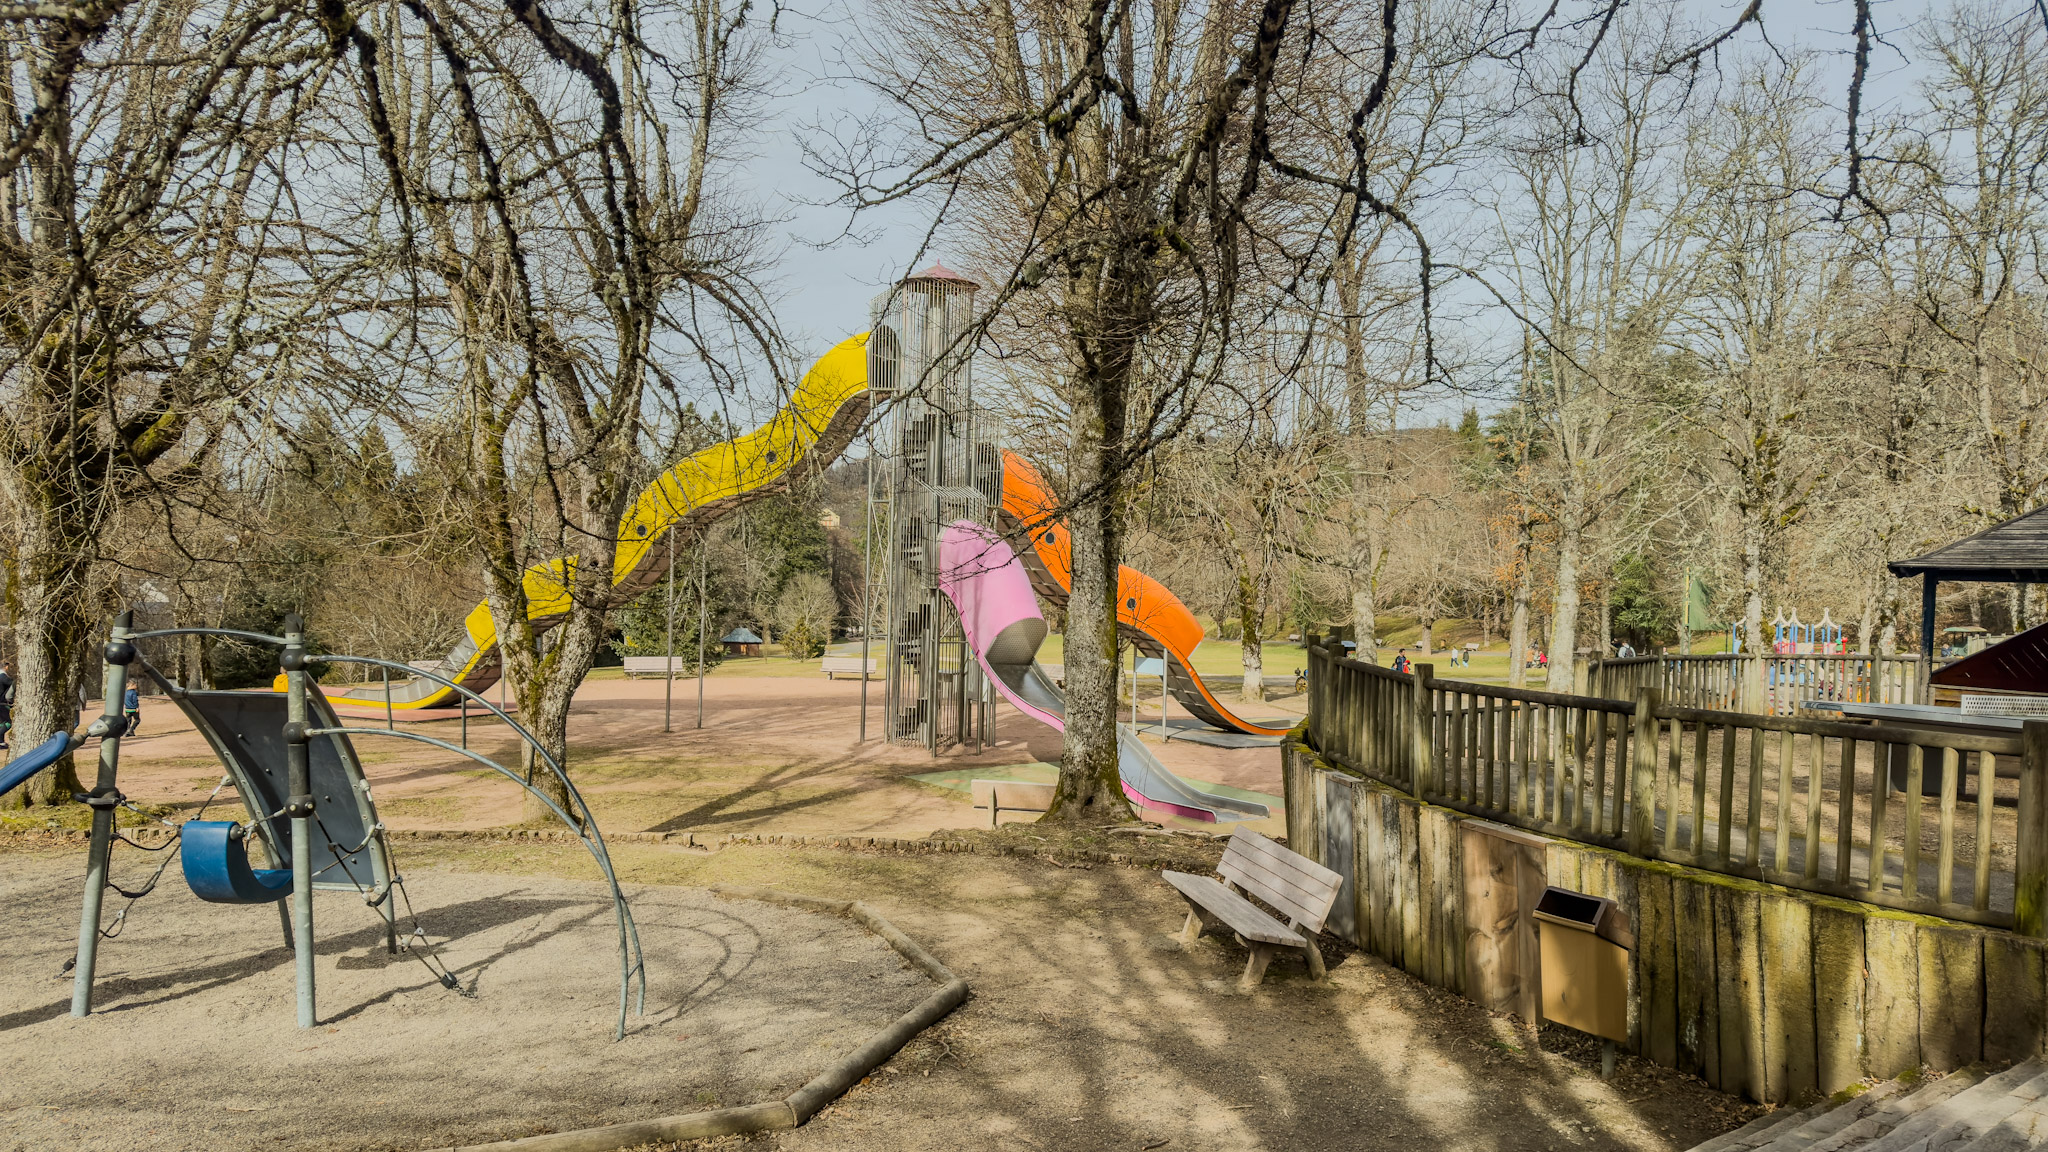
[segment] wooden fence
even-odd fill
[[[2028,723],[2022,736],[1995,736],[1745,713],[1668,700],[1657,686],[1638,685],[1631,700],[1560,694],[1434,679],[1430,665],[1402,674],[1310,646],[1308,744],[1330,763],[1452,809],[1544,833],[1701,868],[1917,912],[2048,936],[2048,723]]]
[[[1805,701],[1918,704],[1926,702],[1926,675],[1919,656],[1837,655],[1665,655],[1591,661],[1588,666],[1586,689],[1591,696],[1631,702],[1640,688],[1656,688],[1666,702],[1697,708],[1744,711],[1783,716],[1798,715]]]

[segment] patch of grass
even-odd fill
[[[92,808],[80,802],[58,805],[37,805],[31,808],[0,808],[0,831],[87,831],[91,828]],[[180,806],[161,804],[153,805],[137,804],[139,812],[116,807],[116,827],[123,828],[154,826],[159,818],[169,818]],[[219,780],[214,778],[208,781],[208,789]]]

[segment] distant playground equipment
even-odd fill
[[[1119,634],[1146,658],[1163,661],[1167,690],[1180,705],[1209,726],[1225,731],[1268,736],[1285,735],[1289,724],[1268,725],[1239,717],[1216,698],[1193,668],[1193,655],[1205,632],[1183,602],[1158,581],[1130,567],[1121,565],[1118,573],[1117,614]],[[1018,547],[1036,593],[1051,604],[1064,605],[1070,596],[1072,565],[1071,539],[1064,523],[1053,515],[1058,501],[1037,471],[1018,454],[1003,452],[999,526],[1011,540],[1030,540],[1029,548]]]
[[[1788,618],[1781,606],[1769,624],[1772,634],[1769,655],[1846,655],[1842,626],[1832,621],[1830,609],[1824,609],[1822,619],[1813,625],[1802,622],[1795,607]],[[1737,620],[1730,625],[1729,653],[1734,654],[1754,654],[1754,646],[1747,643],[1743,621]]]
[[[412,954],[446,988],[462,992],[459,979],[433,956],[391,859],[387,838],[350,736],[388,736],[428,744],[473,760],[517,783],[572,829],[592,855],[610,888],[618,929],[620,996],[616,1036],[623,1037],[633,977],[639,975],[639,1010],[644,1012],[646,977],[636,926],[589,808],[558,762],[525,728],[480,695],[439,675],[376,658],[307,653],[299,617],[288,615],[283,636],[208,627],[134,632],[132,611],[117,617],[104,648],[103,713],[82,733],[61,732],[0,768],[0,796],[22,784],[92,738],[99,738],[98,774],[92,791],[76,797],[92,808],[91,835],[74,975],[72,1016],[91,1014],[99,943],[117,935],[136,902],[150,893],[176,856],[192,893],[206,901],[233,904],[277,903],[286,939],[296,956],[298,1026],[317,1024],[312,893],[323,889],[357,893],[384,923],[387,952]],[[115,809],[136,810],[118,790],[119,745],[128,725],[121,708],[133,665],[178,704],[220,759],[226,775],[198,813],[201,818],[222,789],[233,788],[248,813],[246,822],[192,819],[178,826],[165,854],[149,881],[131,893],[108,880],[113,842],[142,847],[115,830]],[[506,723],[567,792],[574,816],[529,783],[523,775],[484,755],[417,732],[344,726],[320,692],[309,690],[306,666],[312,660],[394,669],[437,682],[447,694],[474,703]],[[136,641],[186,634],[220,637],[276,648],[286,684],[284,691],[211,691],[180,688],[147,662]],[[109,887],[128,899],[109,929],[102,927],[103,899]],[[397,903],[405,902],[412,931],[401,941],[397,924]],[[265,867],[251,859],[252,840],[267,859]]]

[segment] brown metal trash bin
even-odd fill
[[[1625,1043],[1628,1038],[1628,951],[1635,942],[1624,917],[1612,900],[1549,886],[1537,904],[1533,916],[1544,925],[1539,930],[1543,1018],[1607,1039]]]

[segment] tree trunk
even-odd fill
[[[1598,646],[1595,659],[1607,659],[1614,652],[1612,624],[1611,584],[1603,580],[1600,588],[1598,602],[1599,623],[1598,628]]]
[[[1509,626],[1509,686],[1519,688],[1526,687],[1527,679],[1525,660],[1531,633],[1531,605],[1533,574],[1532,555],[1533,547],[1532,526],[1524,515],[1519,525],[1516,552],[1516,576],[1513,590]]]
[[[1433,639],[1434,615],[1426,611],[1420,616],[1421,633],[1420,638],[1420,654],[1426,657],[1432,654]]]
[[[18,582],[15,588],[16,703],[9,743],[16,752],[41,744],[55,734],[73,729],[78,722],[77,661],[91,634],[91,626],[81,608],[89,560],[85,542],[37,518],[38,509],[30,511],[19,546]],[[18,791],[18,805],[71,803],[74,794],[86,791],[69,754]]]
[[[1573,665],[1581,597],[1579,582],[1582,540],[1576,517],[1568,515],[1561,523],[1558,540],[1558,563],[1548,656],[1549,660],[1546,691],[1569,693],[1573,686]]]
[[[1876,648],[1880,655],[1891,656],[1897,654],[1899,607],[1898,581],[1886,573],[1879,574],[1879,628]]]
[[[1238,557],[1237,588],[1237,611],[1240,629],[1240,649],[1243,678],[1240,695],[1243,701],[1249,703],[1263,702],[1263,657],[1261,636],[1262,612],[1257,582],[1249,558],[1240,553]]]
[[[1747,663],[1746,710],[1756,711],[1763,709],[1767,683],[1768,656],[1771,652],[1770,642],[1763,639],[1763,546],[1759,532],[1749,531],[1744,534],[1743,563],[1744,615],[1743,619],[1744,651],[1753,658]]]
[[[1361,458],[1353,461],[1354,474],[1349,531],[1349,601],[1357,658],[1370,663],[1377,663],[1376,615],[1377,611],[1376,589],[1382,555],[1366,504],[1368,486]]]
[[[1060,774],[1048,821],[1101,822],[1130,820],[1129,805],[1121,789],[1116,732],[1116,703],[1120,697],[1119,648],[1114,600],[1120,543],[1116,521],[1116,502],[1107,489],[1110,430],[1119,410],[1105,411],[1104,397],[1086,380],[1077,389],[1071,429],[1070,492],[1096,493],[1098,498],[1079,500],[1067,514],[1073,561],[1064,654],[1067,701]]]

